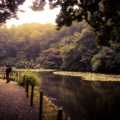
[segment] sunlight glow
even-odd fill
[[[55,24],[56,15],[59,13],[60,9],[61,8],[57,8],[53,10],[51,10],[50,11],[49,6],[47,3],[44,9],[44,11],[40,12],[36,12],[31,10],[31,9],[28,7],[32,5],[32,1],[35,1],[33,0],[26,0],[26,2],[21,6],[19,6],[19,9],[26,11],[24,12],[18,12],[18,16],[19,20],[17,20],[14,18],[10,19],[12,20],[7,20],[6,24],[8,28],[9,27],[10,27],[14,24],[15,26],[22,25],[24,23],[30,23],[34,22],[43,24],[50,23]]]

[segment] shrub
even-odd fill
[[[20,82],[19,80],[20,84],[24,84],[24,75],[26,79],[28,79],[29,84],[32,85],[37,86],[41,86],[42,84],[40,77],[39,79],[38,77],[35,73],[30,72],[26,72],[22,73],[22,78]]]

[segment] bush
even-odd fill
[[[32,85],[37,86],[41,86],[42,84],[40,77],[39,79],[38,77],[35,73],[29,72],[24,72],[26,73],[22,73],[22,77],[21,81],[19,81],[20,84],[24,84],[24,75],[26,79],[28,79],[29,84]]]

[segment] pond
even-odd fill
[[[44,91],[44,95],[48,97],[56,106],[61,107],[62,105],[63,109],[63,110],[67,116],[69,116],[71,120],[120,120],[120,114],[119,116],[120,106],[120,82],[113,82],[87,81],[83,80],[79,77],[67,76],[55,75],[51,73],[53,72],[40,72],[39,75],[40,76],[42,77],[42,88],[40,88]]]

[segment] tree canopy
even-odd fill
[[[18,6],[22,4],[25,0],[0,0],[0,23],[5,23],[7,19],[13,18],[17,18],[17,16]]]
[[[73,21],[77,21],[79,22],[85,20],[93,29],[94,33],[96,37],[96,41],[97,45],[109,46],[114,45],[115,48],[120,48],[120,0],[49,0],[50,8],[52,9],[56,7],[61,6],[61,9],[59,14],[57,17],[56,21],[58,28],[56,29],[60,29],[63,26],[71,26]],[[17,16],[18,6],[22,4],[25,0],[1,0],[0,3],[0,23],[4,23],[7,19],[9,19],[13,17],[17,18]],[[33,4],[31,7],[33,10],[38,11],[43,10],[44,7],[47,0],[34,0]]]
[[[71,26],[73,21],[77,21],[79,22],[83,20],[87,20],[86,21],[93,29],[94,33],[96,37],[96,41],[97,45],[110,46],[112,45],[113,43],[115,48],[119,48],[120,46],[120,7],[120,1],[118,0],[49,0],[50,7],[51,9],[56,7],[61,6],[61,10],[58,16],[57,17],[56,22],[58,25],[58,29],[59,29],[63,26]],[[36,0],[33,4],[32,10],[41,10],[45,4],[45,2],[48,0]]]

